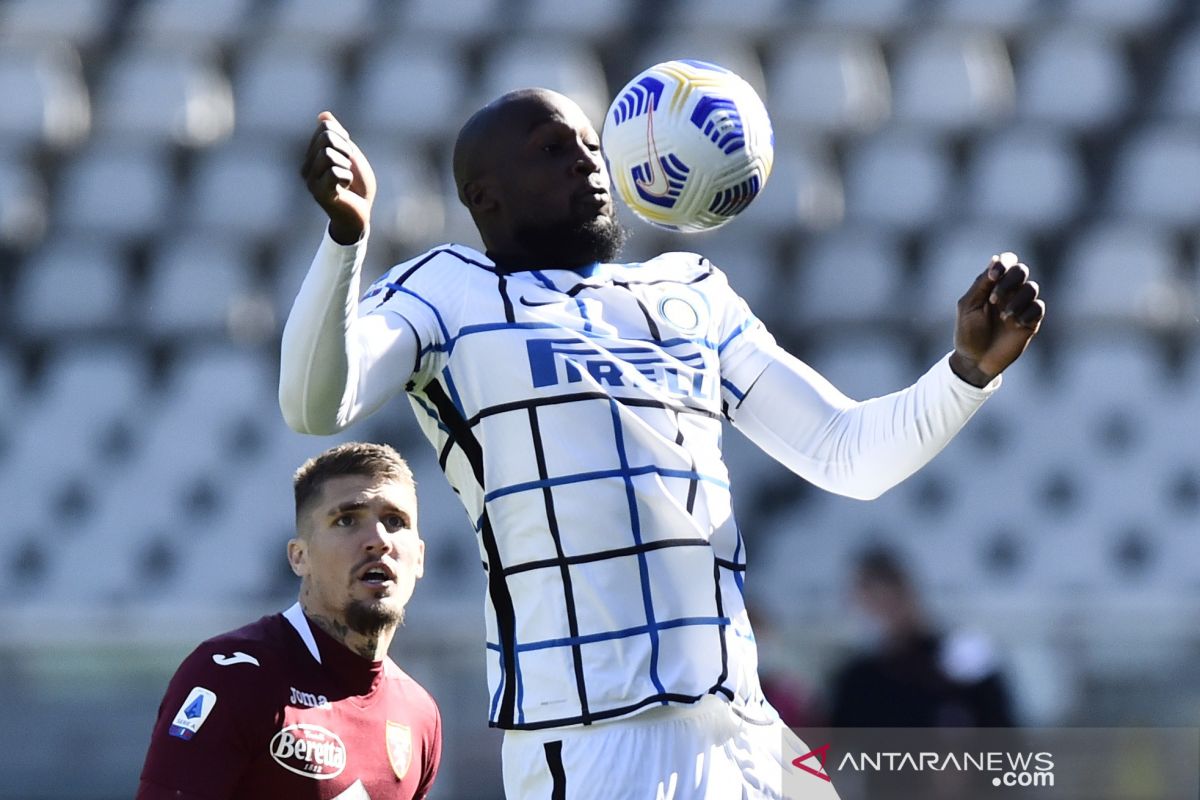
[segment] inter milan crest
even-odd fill
[[[403,780],[411,764],[412,748],[412,738],[410,728],[402,724],[386,721],[386,747],[391,766],[398,779]]]

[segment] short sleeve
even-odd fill
[[[432,723],[429,727],[426,741],[424,746],[425,756],[422,773],[421,782],[414,794],[414,800],[421,800],[428,796],[439,770],[442,750],[442,728],[440,711],[435,702],[430,697]]]
[[[263,696],[246,678],[249,670],[218,666],[213,660],[213,651],[202,645],[184,660],[170,682],[160,706],[142,772],[138,799],[165,797],[225,798],[232,795],[240,778],[253,757],[252,743],[263,730],[270,730],[270,711],[255,701]]]
[[[754,383],[775,357],[778,346],[773,336],[752,312],[745,301],[730,286],[724,273],[713,266],[713,273],[706,283],[716,330],[716,341],[720,365],[723,408],[736,408]]]

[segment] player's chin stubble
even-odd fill
[[[344,615],[347,626],[352,630],[364,636],[375,638],[388,629],[396,626],[403,622],[404,614],[403,609],[396,609],[383,602],[367,602],[355,600],[349,603],[345,609]]]
[[[615,216],[605,214],[580,222],[574,220],[541,225],[527,225],[515,231],[515,237],[525,250],[538,261],[583,264],[595,262],[611,262],[617,257],[628,236],[628,232],[617,220]]]

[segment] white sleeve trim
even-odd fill
[[[739,406],[729,411],[734,425],[776,460],[821,489],[860,499],[873,499],[913,474],[942,450],[1001,383],[999,376],[983,389],[974,387],[953,374],[947,354],[910,387],[892,394],[860,402],[849,399],[813,369],[780,349],[777,358],[765,369]]]

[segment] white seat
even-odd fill
[[[1134,35],[1146,33],[1167,21],[1177,5],[1171,0],[1065,0],[1054,8],[1064,20],[1107,29],[1126,35]]]
[[[1083,197],[1086,181],[1078,155],[1064,137],[1051,131],[1018,128],[1000,132],[984,140],[970,157],[964,191],[965,204],[976,218],[1021,226],[1035,231],[1066,224],[1077,212]]]
[[[205,146],[228,136],[233,127],[234,117],[231,89],[227,80],[209,56],[185,50],[161,48],[123,49],[116,52],[96,92],[96,127],[98,132],[157,142],[171,142],[193,146]]]
[[[848,219],[906,228],[917,228],[935,220],[943,213],[953,187],[953,168],[944,150],[933,139],[910,132],[892,132],[888,131],[865,141],[853,148],[847,156],[845,172],[846,210]]]
[[[691,0],[675,11],[679,18],[672,23],[688,28],[707,31],[718,30],[742,39],[748,39],[767,35],[795,20],[792,12],[794,7],[788,0],[743,0],[737,3],[730,3],[723,0]]]
[[[735,224],[744,232],[753,230],[789,235],[800,229],[819,231],[833,227],[843,220],[845,209],[845,196],[842,180],[831,152],[828,148],[815,139],[798,142],[785,142],[777,135],[774,165],[766,184],[749,208],[742,212]]]
[[[585,44],[565,41],[553,42],[542,39],[522,41],[509,41],[490,52],[486,58],[483,70],[483,83],[476,105],[489,102],[511,90],[532,87],[542,87],[556,91],[569,97],[579,105],[594,125],[601,126],[609,104],[608,90],[602,65],[594,52]]]
[[[1185,125],[1159,125],[1144,128],[1135,133],[1118,155],[1109,192],[1109,207],[1118,214],[1135,216],[1140,219],[1157,220],[1180,226],[1194,225],[1200,218],[1200,147],[1200,133]]]
[[[844,226],[815,238],[798,260],[795,272],[798,287],[794,293],[797,323],[821,326],[833,323],[876,323],[898,316],[904,307],[901,279],[904,272],[903,256],[895,237],[879,229]]]
[[[764,101],[766,83],[761,62],[753,47],[746,41],[730,36],[725,29],[701,29],[680,28],[667,31],[649,41],[641,48],[637,60],[624,65],[628,71],[622,75],[629,81],[641,70],[655,64],[670,60],[696,60],[715,64],[731,71],[748,82]],[[721,30],[717,35],[712,30]]]
[[[19,412],[25,400],[22,370],[18,354],[14,348],[6,346],[0,348],[0,407]],[[4,424],[6,431],[13,420],[6,420]],[[0,458],[0,464],[4,460]]]
[[[286,46],[277,43],[273,46],[256,46],[239,64],[233,77],[233,87],[236,104],[236,127],[238,134],[294,139],[305,143],[316,125],[316,116],[320,111],[335,108],[340,100],[339,69],[337,62],[324,50],[317,48],[300,48],[291,43]]]
[[[354,121],[367,133],[393,137],[427,137],[453,136],[466,120],[466,111],[462,103],[468,84],[466,65],[453,48],[409,38],[398,42],[389,41],[367,53],[362,64],[358,80],[354,82]]]
[[[991,0],[983,4],[977,0],[940,0],[935,12],[938,19],[945,23],[955,24],[1005,33],[1015,33],[1037,22],[1040,16],[1040,0]]]
[[[1064,252],[1055,288],[1055,312],[1074,325],[1090,325],[1100,328],[1110,328],[1114,325],[1167,328],[1194,318],[1195,309],[1182,281],[1182,264],[1173,242],[1164,232],[1152,226],[1119,220],[1101,220],[1074,238]]]
[[[214,241],[212,236],[184,236],[161,247],[151,261],[149,278],[143,310],[145,327],[154,334],[202,335],[219,336],[226,332],[239,303],[246,302],[255,292],[252,283],[253,270],[247,251],[227,240]]]
[[[864,400],[896,392],[912,384],[921,374],[914,366],[909,349],[904,341],[885,335],[863,334],[826,339],[807,350],[804,360],[844,394],[856,400]]]
[[[888,74],[879,42],[868,35],[844,33],[806,33],[782,40],[772,47],[767,63],[768,107],[776,128],[793,128],[804,134],[861,132],[873,130],[881,125],[890,113],[891,100]]]
[[[60,224],[72,232],[98,233],[124,237],[139,237],[154,234],[167,221],[176,189],[164,151],[158,146],[141,146],[122,141],[104,140],[94,142],[66,165],[57,194],[56,214]]]
[[[6,49],[9,45],[65,41],[81,47],[92,44],[105,33],[114,13],[114,0],[11,0],[0,7],[0,38]]]
[[[811,21],[823,27],[861,29],[883,34],[887,34],[902,29],[911,23],[914,3],[910,0],[861,0],[851,3],[840,0],[815,0],[811,13]]]
[[[0,245],[23,249],[35,247],[42,239],[48,225],[47,188],[40,175],[28,163],[0,154]]]
[[[271,37],[307,47],[342,47],[362,39],[369,35],[378,23],[376,4],[370,0],[339,0],[336,13],[330,13],[330,5],[324,0],[290,0],[286,2],[273,4],[263,24]]]
[[[377,179],[378,192],[372,212],[372,232],[408,251],[418,251],[443,240],[445,227],[445,202],[458,202],[456,198],[444,198],[440,190],[441,184],[422,151],[401,145],[392,137],[358,137],[358,144],[368,155]]]
[[[290,211],[303,189],[297,174],[297,166],[285,159],[286,153],[266,142],[237,140],[205,154],[196,166],[187,195],[186,210],[193,227],[212,232],[232,234],[245,237],[265,237],[276,233],[291,223]]]
[[[253,0],[207,0],[203,5],[190,0],[156,0],[155,2],[139,4],[135,9],[130,28],[138,42],[191,47],[199,44],[203,46],[220,46],[240,37],[245,30],[250,16]]]
[[[1168,69],[1158,104],[1159,110],[1172,118],[1183,120],[1200,118],[1200,27],[1194,27],[1189,34],[1177,41],[1168,63]]]
[[[946,326],[955,319],[957,303],[988,264],[991,256],[1010,250],[1027,262],[1035,256],[1026,233],[1018,227],[981,222],[961,224],[940,230],[926,238],[918,286],[923,319],[927,321],[932,331],[949,330]],[[1041,280],[1036,262],[1030,266],[1036,280]]]
[[[630,21],[631,10],[639,7],[630,0],[611,0],[601,3],[564,3],[559,0],[528,0],[521,8],[520,30],[542,34],[563,35],[576,39],[595,41],[608,39]]]
[[[1027,38],[1017,82],[1019,111],[1022,117],[1037,122],[1079,130],[1089,130],[1116,122],[1127,109],[1133,91],[1131,71],[1122,54],[1119,42],[1104,33],[1080,28],[1067,28],[1042,32]]]
[[[440,42],[450,47],[454,43],[486,38],[493,33],[497,25],[501,24],[502,6],[500,0],[410,0],[410,2],[395,5],[393,25],[396,31],[420,39]]]
[[[1002,40],[995,34],[934,30],[903,40],[893,66],[893,89],[896,120],[942,132],[958,133],[990,124],[1009,113],[1014,104],[1014,86],[1011,62]]]
[[[73,145],[87,135],[90,125],[90,111],[89,98],[78,53],[66,45],[46,45],[36,48],[14,44],[0,48],[0,96],[5,97],[5,112],[0,117],[0,133],[6,144],[23,148],[44,144],[62,148]]]
[[[782,311],[785,315],[792,308],[784,289],[790,282],[783,275],[772,248],[767,243],[748,241],[742,238],[718,235],[705,238],[702,243],[685,240],[682,245],[703,255],[725,273],[732,288],[746,301],[753,313],[765,320],[777,319]]]
[[[81,334],[126,325],[127,298],[130,288],[122,255],[111,241],[89,237],[71,238],[63,237],[48,243],[32,255],[21,270],[14,291],[14,319],[22,331],[40,335]]]

